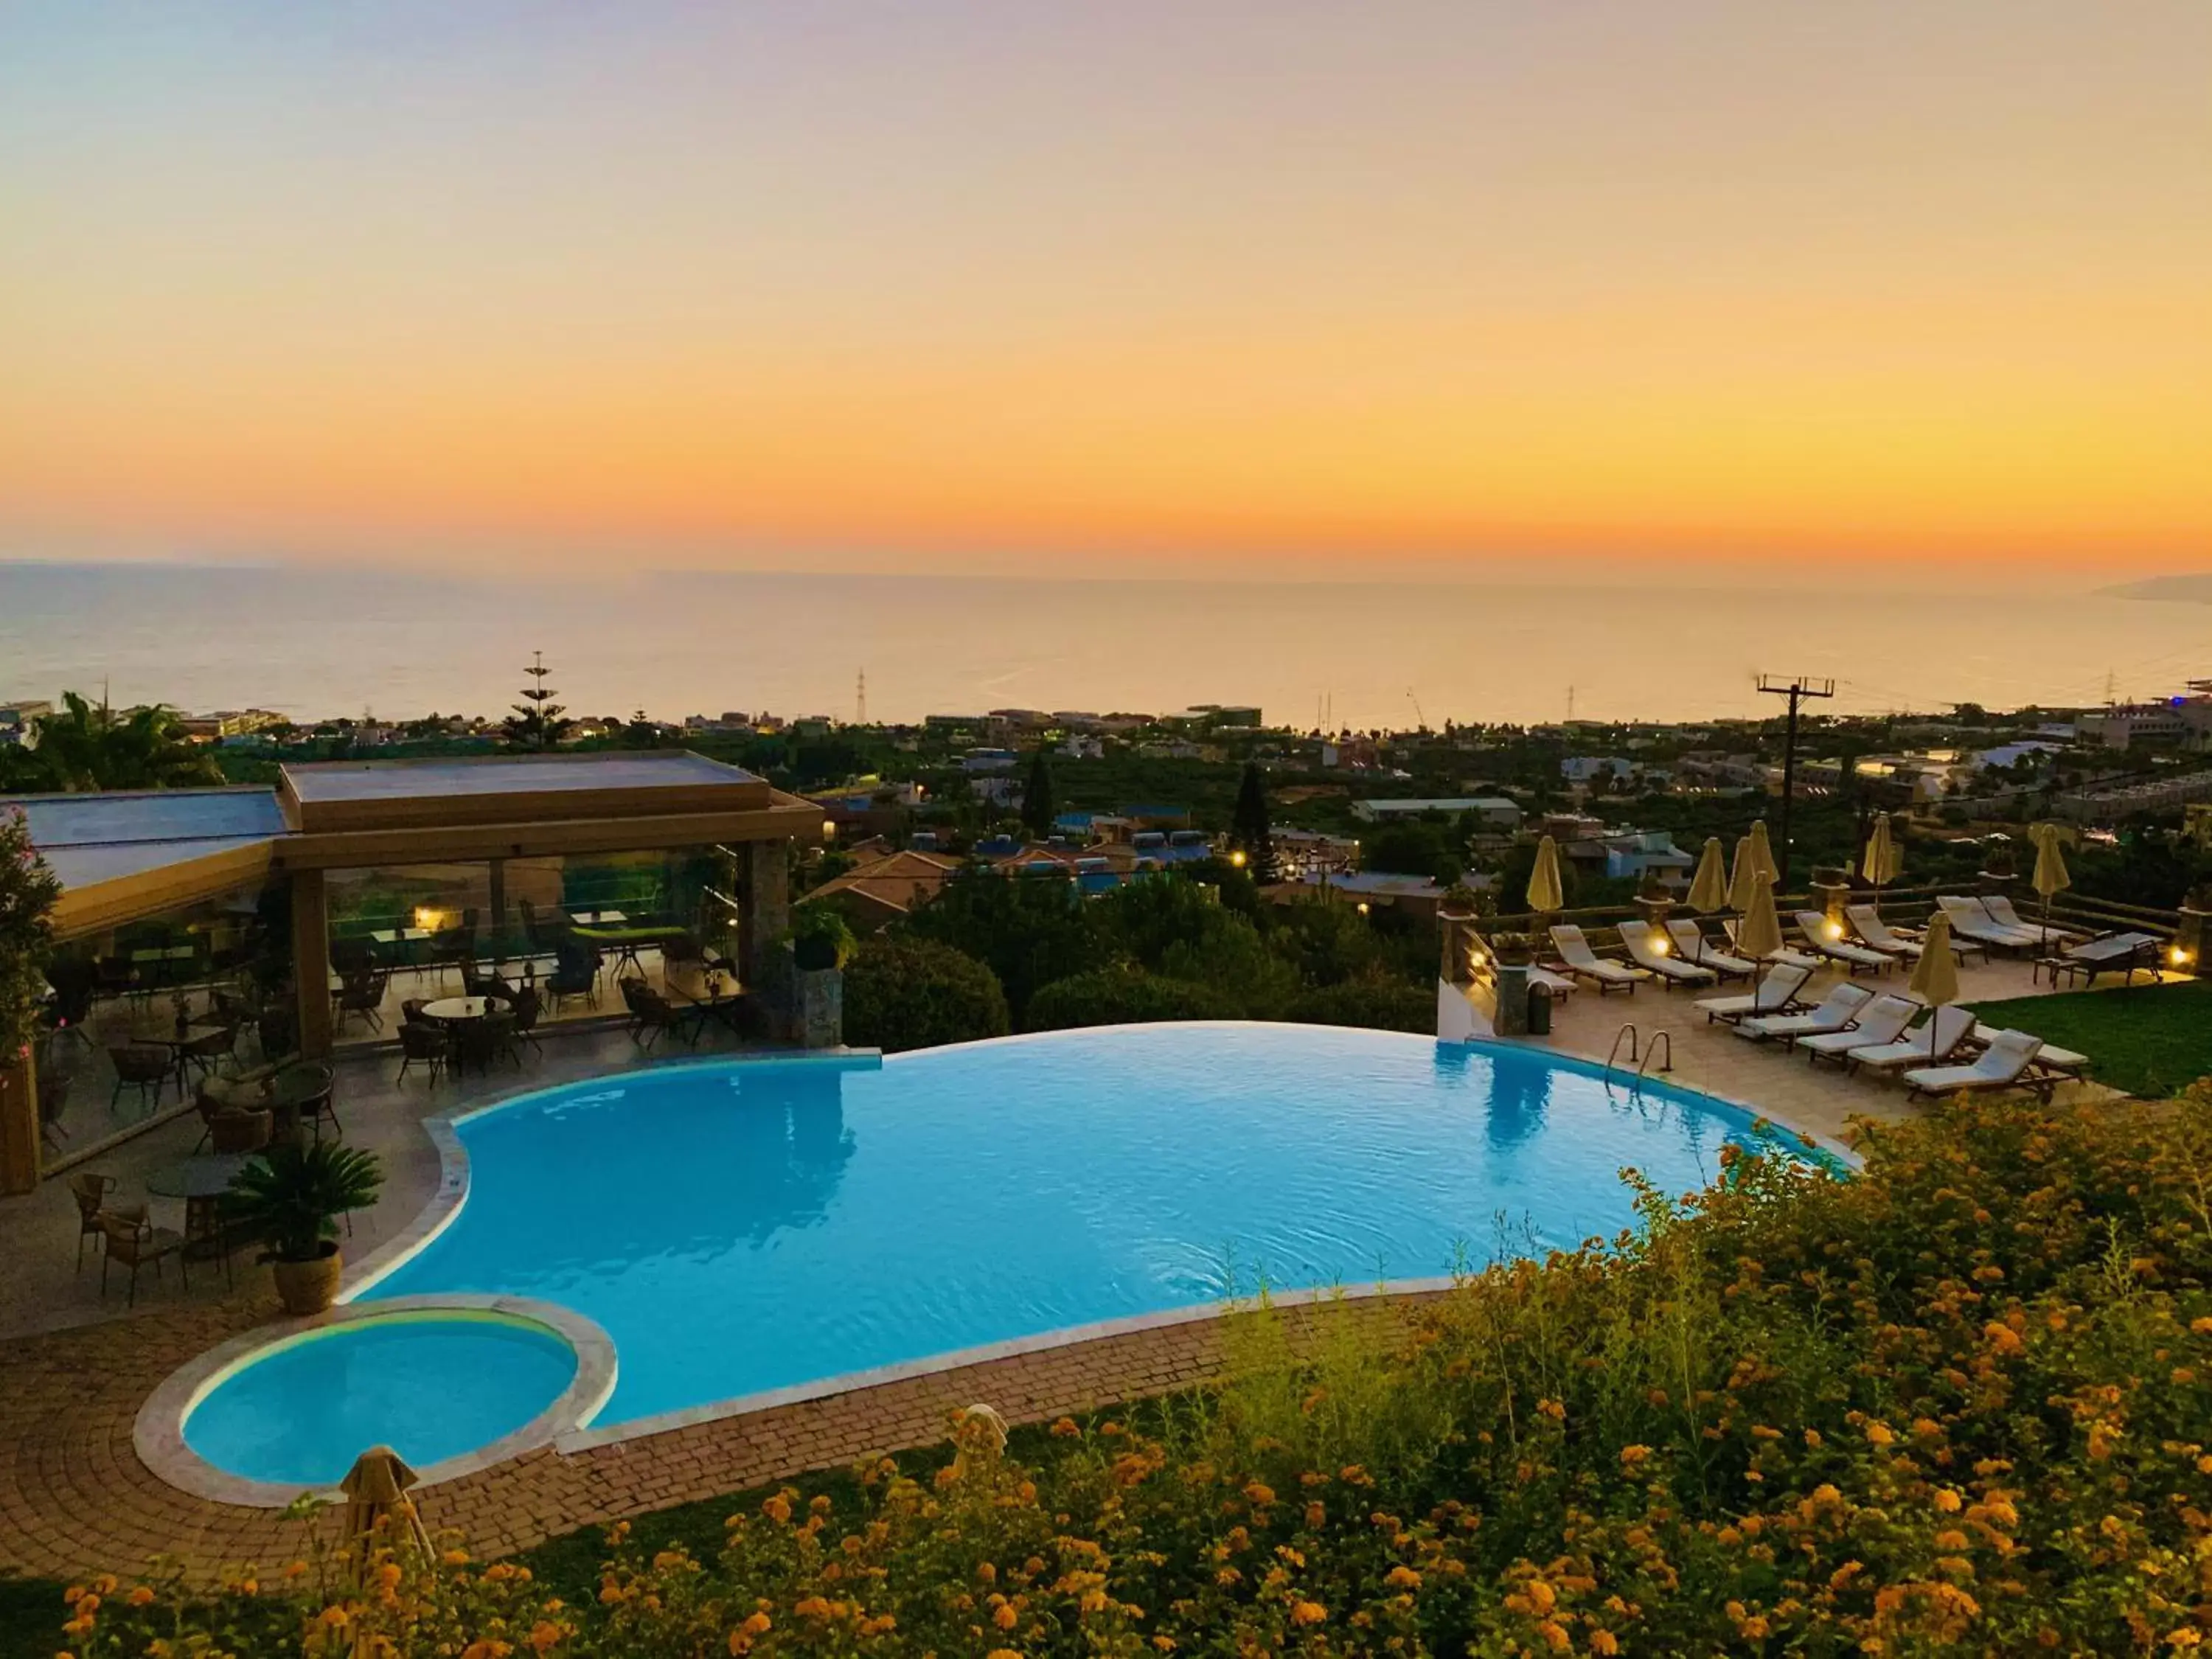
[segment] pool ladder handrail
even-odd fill
[[[1658,1072],[1672,1073],[1672,1030],[1663,1028],[1655,1030],[1646,1041],[1634,1022],[1625,1023],[1616,1034],[1606,1060],[1605,1073],[1609,1079],[1616,1069],[1624,1038],[1628,1046],[1627,1060],[1635,1065],[1635,1078],[1640,1082],[1664,1052],[1664,1061],[1656,1065]]]
[[[1638,1028],[1632,1021],[1624,1024],[1616,1034],[1607,1055],[1605,1066],[1606,1075],[1610,1076],[1615,1066],[1622,1041],[1626,1039],[1628,1045],[1628,1060],[1632,1064],[1638,1060],[1640,1040]]]

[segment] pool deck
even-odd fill
[[[197,1269],[190,1292],[143,1281],[137,1311],[126,1314],[119,1285],[100,1301],[95,1262],[73,1273],[75,1208],[63,1183],[49,1181],[37,1195],[0,1202],[0,1392],[9,1425],[0,1442],[0,1570],[65,1578],[102,1569],[128,1573],[166,1553],[203,1577],[250,1562],[269,1569],[301,1554],[301,1528],[275,1512],[198,1499],[157,1478],[137,1456],[132,1431],[139,1407],[170,1373],[193,1357],[277,1316],[266,1270],[238,1260],[233,1288],[211,1267]],[[422,1497],[430,1525],[460,1528],[481,1556],[510,1553],[568,1530],[942,1439],[951,1409],[988,1401],[1012,1422],[1034,1422],[1197,1383],[1220,1371],[1221,1322],[1202,1317],[1166,1321],[1063,1346],[1038,1347],[561,1454],[548,1449],[431,1488]],[[1776,1121],[1832,1142],[1847,1139],[1852,1116],[1895,1120],[1911,1113],[1902,1091],[1739,1039],[1695,1013],[1692,994],[1647,987],[1631,998],[1577,992],[1537,1045],[1601,1062],[1623,1022],[1675,1033],[1674,1083],[1753,1107]],[[393,1056],[362,1054],[342,1060],[337,1098],[349,1141],[380,1151],[388,1169],[387,1195],[345,1245],[356,1261],[404,1229],[437,1188],[440,1163],[422,1121],[518,1091],[635,1066],[637,1051],[618,1030],[551,1036],[531,1071],[440,1087],[392,1086]],[[103,1163],[132,1195],[150,1170],[187,1153],[198,1133],[197,1120],[158,1129]],[[2026,965],[1999,962],[1965,974],[1967,1000],[2027,994]],[[2063,1087],[2060,1099],[2110,1097],[2091,1084]]]

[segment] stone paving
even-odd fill
[[[132,1447],[132,1422],[143,1399],[179,1364],[276,1313],[264,1270],[240,1266],[234,1289],[202,1274],[190,1298],[143,1288],[137,1316],[122,1319],[119,1294],[103,1307],[66,1267],[74,1214],[56,1182],[45,1194],[0,1206],[0,1322],[17,1334],[0,1343],[0,1397],[6,1416],[0,1450],[0,1569],[52,1576],[139,1569],[154,1553],[175,1554],[201,1576],[248,1561],[271,1565],[299,1553],[299,1529],[273,1512],[210,1504],[170,1487],[141,1465]],[[479,1553],[505,1553],[577,1528],[941,1439],[951,1408],[988,1401],[1014,1422],[1033,1421],[1194,1384],[1217,1374],[1222,1362],[1220,1322],[1195,1320],[1000,1358],[562,1455],[547,1449],[432,1489],[423,1501],[431,1524],[462,1528]],[[1648,988],[1632,999],[1579,993],[1560,1013],[1547,1047],[1600,1060],[1624,1021],[1675,1033],[1674,1081],[1757,1107],[1785,1125],[1840,1140],[1854,1115],[1894,1118],[1911,1111],[1900,1089],[1851,1079],[1705,1024],[1688,996]],[[405,1223],[428,1193],[436,1169],[418,1121],[472,1092],[511,1090],[513,1081],[419,1093],[394,1090],[366,1068],[355,1077],[348,1122],[399,1160],[399,1179],[358,1249]],[[552,1054],[529,1085],[635,1061],[625,1040],[602,1036]],[[2028,989],[2025,966],[1999,963],[1968,971],[1969,1000],[2022,994]],[[179,1125],[139,1158],[179,1156],[197,1130]],[[62,1318],[34,1302],[57,1287]],[[61,1266],[24,1267],[30,1254]]]

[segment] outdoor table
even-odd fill
[[[605,927],[619,926],[627,922],[629,919],[625,912],[612,908],[594,910],[574,910],[568,913],[571,921],[580,927]]]
[[[189,1023],[183,1035],[178,1034],[173,1024],[156,1030],[134,1030],[128,1037],[133,1046],[158,1047],[168,1049],[180,1097],[187,1092],[185,1048],[214,1030],[222,1029],[219,1022],[196,1018]]]
[[[483,1019],[494,1005],[494,999],[481,996],[466,996],[440,999],[426,1004],[422,1010],[422,1016],[453,1029],[453,1039],[449,1063],[458,1074],[471,1046],[462,1039],[466,1030]]]
[[[420,963],[415,953],[416,945],[434,937],[432,931],[428,929],[400,927],[392,929],[373,931],[368,936],[372,943],[395,951],[404,964],[419,971]]]
[[[249,1153],[198,1154],[153,1171],[147,1180],[147,1190],[154,1195],[184,1199],[185,1205],[184,1236],[187,1247],[198,1255],[226,1254],[220,1205],[235,1177],[257,1155]]]
[[[684,929],[672,926],[611,928],[577,927],[574,936],[611,952],[610,971],[618,979],[625,965],[641,977],[645,974],[637,954],[641,948],[657,946],[684,935]]]
[[[328,1095],[331,1086],[319,1066],[295,1066],[276,1073],[269,1082],[258,1104],[270,1111],[272,1139],[278,1137],[297,1141],[301,1109]]]
[[[720,989],[696,991],[672,976],[666,980],[667,987],[696,1011],[697,1018],[693,1039],[694,1043],[709,1018],[719,1022],[735,1035],[744,1036],[737,1012],[747,1000],[750,994],[733,982]]]

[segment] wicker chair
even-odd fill
[[[348,1016],[357,1014],[374,1030],[382,1031],[381,1006],[388,987],[388,975],[369,969],[356,969],[346,976],[336,999],[337,1024],[342,1030]]]
[[[81,1273],[85,1240],[88,1237],[105,1237],[100,1218],[105,1208],[106,1199],[118,1183],[113,1176],[90,1171],[81,1171],[70,1176],[68,1184],[80,1214],[76,1268]]]
[[[628,1030],[634,1041],[647,1048],[664,1034],[682,1035],[683,1017],[678,1010],[641,978],[626,977],[618,983],[630,1016]]]
[[[449,1060],[452,1048],[447,1030],[437,1022],[410,1018],[399,1029],[403,1060],[395,1082],[403,1082],[411,1066],[420,1062],[427,1066],[430,1084],[434,1087]]]
[[[159,1280],[161,1261],[173,1255],[178,1263],[180,1282],[186,1290],[190,1287],[184,1252],[185,1241],[181,1233],[153,1226],[143,1205],[102,1210],[97,1218],[106,1242],[102,1267],[101,1291],[104,1299],[110,1266],[118,1261],[130,1268],[128,1305],[135,1307],[136,1284],[141,1267],[152,1266]]]
[[[139,1091],[142,1108],[148,1114],[158,1107],[162,1090],[171,1075],[173,1064],[169,1048],[150,1044],[126,1044],[108,1049],[118,1076],[111,1097],[111,1110],[119,1103],[119,1096],[125,1087],[137,1087]]]

